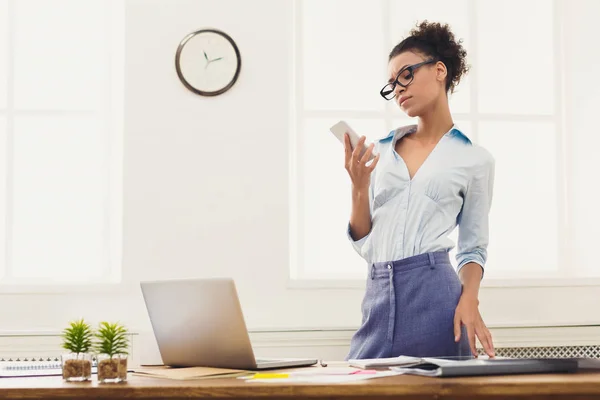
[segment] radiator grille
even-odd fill
[[[600,358],[600,345],[590,345],[586,346],[559,346],[537,347],[514,347],[496,348],[495,351],[496,356],[500,357],[515,358],[568,358],[575,357],[596,358]],[[484,349],[478,349],[478,352],[481,356],[485,354]]]
[[[537,347],[505,347],[495,348],[495,353],[497,357],[518,358],[574,358],[578,357],[585,358],[596,358],[600,359],[600,345],[590,345],[586,346],[559,346]],[[37,357],[33,357],[25,355],[20,357],[13,355],[9,357],[0,355],[0,361],[60,361],[60,356],[55,354]],[[481,355],[485,355],[484,349],[479,348],[477,352]]]

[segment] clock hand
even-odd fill
[[[222,59],[225,57],[218,57],[218,58],[210,60],[207,59],[207,62],[205,66],[205,70],[212,62],[217,61]]]
[[[203,51],[205,59],[208,63],[209,60],[208,57],[205,51]]]

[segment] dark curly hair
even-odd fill
[[[468,72],[470,66],[466,64],[466,59],[467,53],[462,44],[462,39],[457,41],[448,24],[441,24],[437,22],[429,22],[426,20],[417,24],[410,32],[408,37],[394,47],[389,56],[389,60],[402,53],[408,51],[414,51],[433,58],[444,63],[447,70],[446,87],[446,91],[453,92],[463,76]]]

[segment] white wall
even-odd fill
[[[82,315],[92,320],[111,318],[127,321],[135,329],[150,329],[137,281],[144,279],[221,276],[233,276],[236,280],[249,327],[353,326],[359,316],[359,296],[352,290],[340,290],[335,292],[288,290],[288,139],[290,115],[292,4],[288,1],[210,1],[134,0],[127,2],[126,80],[124,162],[124,221],[123,274],[126,285],[120,291],[103,294],[2,295],[2,303],[16,302],[14,307],[0,307],[0,329],[59,329],[71,318]],[[229,93],[215,98],[202,98],[186,90],[177,78],[174,67],[174,54],[181,39],[190,31],[209,26],[224,30],[236,40],[243,56],[240,80]]]
[[[142,279],[223,276],[235,277],[249,328],[354,327],[360,322],[361,289],[288,289],[288,139],[290,124],[292,5],[290,0],[127,0],[127,45],[124,160],[124,225],[123,270],[125,285],[119,290],[107,293],[71,294],[6,294],[0,296],[0,330],[59,330],[68,320],[81,315],[91,320],[120,319],[139,332],[151,330],[137,282]],[[598,322],[600,318],[599,288],[591,286],[574,288],[483,288],[480,296],[482,313],[489,325],[509,325]],[[238,43],[242,56],[242,70],[238,83],[227,94],[214,98],[202,98],[186,90],[177,79],[174,67],[174,55],[179,42],[188,32],[209,26],[224,30]]]

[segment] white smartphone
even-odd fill
[[[330,130],[339,141],[344,145],[344,134],[348,133],[351,145],[354,150],[357,147],[360,137],[346,122],[342,120],[337,123],[330,128]],[[365,142],[362,151],[359,153],[361,158],[368,147],[368,144]],[[373,160],[376,154],[372,153],[368,160]]]

